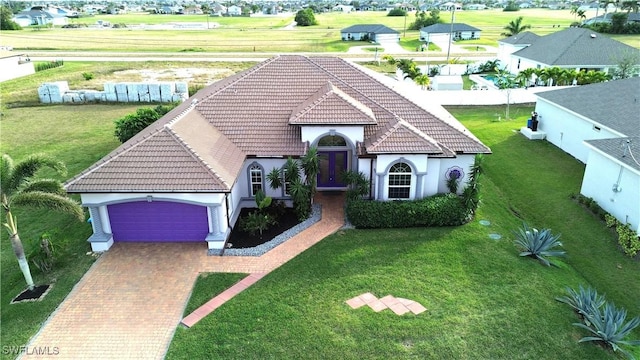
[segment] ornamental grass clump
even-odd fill
[[[523,223],[523,227],[516,232],[516,237],[515,244],[521,248],[520,256],[526,256],[535,258],[548,267],[552,264],[547,258],[553,256],[564,256],[567,252],[560,250],[553,250],[554,248],[563,246],[559,239],[561,235],[553,235],[550,229],[545,229],[539,230],[534,228],[530,228],[526,223]]]

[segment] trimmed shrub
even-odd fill
[[[54,60],[56,61],[46,62],[41,62],[35,63],[35,71],[38,72],[54,68],[63,66],[63,60]]]
[[[356,199],[348,201],[346,211],[349,220],[356,228],[393,228],[439,226],[453,226],[463,224],[468,217],[468,211],[463,204],[460,198],[454,194],[445,194],[412,201],[371,201]]]

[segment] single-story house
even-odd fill
[[[238,16],[242,15],[242,9],[240,6],[234,5],[232,5],[227,8],[227,15],[232,16]]]
[[[640,77],[631,78],[537,93],[538,98],[535,109],[539,122],[538,129],[546,133],[546,139],[564,151],[570,154],[586,165],[581,191],[583,195],[594,198],[600,206],[624,223],[630,223],[633,229],[640,231],[640,107],[639,97]]]
[[[341,34],[342,40],[370,41],[381,42],[398,42],[400,37],[400,33],[384,25],[378,24],[361,24],[357,25],[353,25],[341,30]]]
[[[55,14],[47,11],[43,9],[39,9],[35,9],[27,10],[20,12],[13,17],[13,21],[23,27],[34,25],[49,25],[60,26],[68,24],[68,19],[65,15]]]
[[[285,188],[271,189],[266,178],[272,169],[282,169],[288,157],[299,158],[312,146],[318,149],[320,169],[317,180],[318,190],[342,191],[347,189],[339,174],[346,170],[360,171],[371,183],[369,198],[378,200],[414,199],[447,192],[447,177],[453,172],[462,173],[461,183],[468,180],[467,170],[472,165],[476,154],[491,153],[489,149],[454,118],[443,118],[417,105],[376,79],[368,70],[336,57],[291,56],[274,57],[252,68],[206,87],[90,167],[65,183],[65,189],[70,193],[80,194],[82,204],[89,208],[93,232],[89,240],[94,251],[106,251],[114,242],[131,242],[194,241],[207,243],[209,249],[222,249],[243,207],[255,207],[255,194],[259,189],[275,199],[290,200]]]
[[[563,30],[540,37],[534,40],[532,44],[511,54],[511,58],[509,62],[511,66],[508,70],[514,74],[528,68],[540,68],[555,67],[579,70],[592,70],[609,72],[614,70],[618,65],[620,61],[631,54],[637,53],[637,49],[586,28],[568,28]]]
[[[2,51],[0,53],[0,68],[3,69],[0,73],[0,82],[24,76],[30,75],[35,73],[35,68],[28,55],[18,53],[18,54],[11,51]]]
[[[468,10],[483,10],[487,9],[487,6],[484,4],[470,4],[466,6],[467,11]]]
[[[353,10],[354,12],[354,6],[341,4],[338,4],[332,8],[332,11],[342,12],[347,13],[351,13]]]
[[[586,20],[582,23],[589,25],[597,23],[612,23],[612,15],[615,13],[613,12],[609,13],[605,13]],[[627,16],[627,24],[640,22],[640,13],[634,12],[630,12],[626,14]]]
[[[513,73],[518,72],[517,63],[511,55],[516,52],[530,46],[540,38],[540,36],[532,32],[526,31],[506,38],[498,41],[498,52],[497,57],[500,62],[500,67],[506,67],[506,69]]]
[[[446,23],[438,23],[420,29],[420,40],[422,41],[435,43],[440,42],[449,42],[452,36],[454,41],[459,40],[463,40],[480,39],[481,29],[462,23],[444,24]]]

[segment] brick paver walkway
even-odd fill
[[[389,295],[379,299],[371,293],[365,293],[345,301],[351,308],[356,309],[366,305],[376,312],[379,312],[386,309],[390,309],[397,315],[402,315],[409,312],[417,315],[427,310],[424,306],[417,302],[409,299],[399,298]]]
[[[260,257],[206,256],[206,245],[199,243],[117,243],[93,265],[29,344],[30,349],[41,347],[58,348],[59,353],[51,358],[60,359],[162,359],[182,318],[182,313],[196,278],[200,272],[267,273],[278,267],[340,228],[344,223],[344,196],[317,194],[316,201],[322,204],[322,220]],[[30,354],[23,359],[42,358]]]

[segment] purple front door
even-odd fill
[[[137,201],[110,205],[107,206],[114,241],[129,242],[147,241],[156,242],[204,241],[208,233],[208,226],[207,209],[203,206],[174,202],[162,201]]]
[[[341,179],[341,173],[347,169],[347,151],[318,151],[319,169],[317,183],[317,187],[342,187],[346,186]]]

